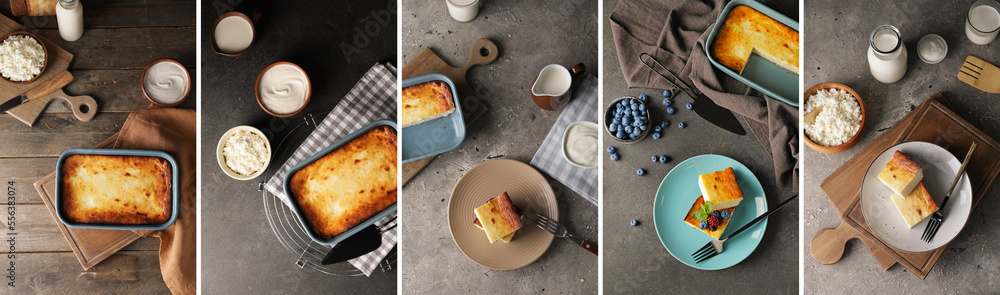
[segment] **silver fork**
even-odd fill
[[[556,221],[541,214],[536,214],[533,220],[537,226],[555,236],[564,238],[578,245],[596,255],[598,255],[598,246],[591,243],[573,236],[567,231],[565,227]]]
[[[953,191],[961,177],[973,153],[978,144],[974,141],[971,146],[956,175],[944,199],[938,209],[929,218],[928,223],[922,236],[920,239],[928,243],[933,239],[940,227],[943,221],[943,211]]]
[[[787,199],[774,208],[764,213],[731,234],[722,240],[713,239],[704,246],[692,254],[696,264],[700,263],[717,255],[723,251],[724,243],[729,239],[734,237],[753,225],[770,215],[792,200],[797,198],[798,194]]]

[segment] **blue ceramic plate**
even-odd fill
[[[726,237],[761,214],[767,211],[767,202],[761,184],[748,168],[735,160],[724,156],[709,154],[692,157],[679,164],[668,173],[657,190],[654,205],[654,224],[660,241],[676,259],[694,268],[706,270],[716,270],[728,268],[740,262],[750,255],[759,244],[766,229],[767,219],[763,220],[742,233],[726,242],[724,251],[716,256],[699,264],[695,263],[691,255],[713,239],[704,233],[687,225],[684,221],[685,216],[701,193],[696,181],[699,175],[722,170],[728,167],[733,167],[738,182],[744,195],[744,200],[737,206],[722,238]]]
[[[402,162],[406,163],[450,151],[460,145],[465,140],[466,128],[460,103],[453,81],[445,75],[439,74],[429,74],[402,81],[402,88],[432,81],[442,81],[449,85],[454,101],[455,111],[447,116],[405,128],[401,132]]]

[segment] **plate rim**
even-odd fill
[[[940,246],[935,248],[924,251],[915,251],[902,248],[887,241],[880,235],[878,231],[874,230],[869,221],[868,215],[865,204],[864,183],[868,177],[868,173],[874,165],[876,160],[881,157],[886,153],[891,150],[905,144],[914,144],[931,146],[944,152],[960,163],[957,157],[950,152],[939,145],[933,143],[917,140],[919,141],[907,141],[898,143],[891,146],[882,151],[879,155],[874,158],[863,175],[861,181],[862,188],[859,192],[859,205],[861,208],[862,214],[865,219],[865,224],[869,229],[873,236],[875,236],[879,241],[893,249],[908,253],[922,253],[934,251],[941,249],[949,244],[963,232],[972,211],[971,204],[971,192],[970,193],[970,205],[969,214],[964,215],[964,220],[955,235],[950,238]],[[963,175],[959,182],[966,182],[971,191],[972,186],[969,178],[968,171],[963,171]]]
[[[743,261],[751,255],[758,248],[760,243],[763,239],[763,235],[767,233],[767,225],[769,218],[765,218],[750,228],[755,228],[762,227],[761,238],[757,239],[752,249],[743,257],[726,266],[717,268],[706,267],[690,264],[676,256],[667,245],[664,238],[660,233],[660,227],[658,224],[656,214],[660,190],[668,177],[679,167],[688,162],[700,157],[720,157],[724,159],[732,161],[740,165],[754,176],[752,180],[760,187],[763,194],[763,204],[766,209],[768,207],[767,194],[763,191],[763,187],[756,175],[744,164],[730,157],[723,155],[709,153],[693,156],[674,166],[661,181],[654,198],[653,211],[654,227],[658,238],[661,244],[674,259],[690,267],[701,270],[722,270],[736,265]],[[758,216],[763,213],[757,213]]]
[[[537,175],[548,184],[550,182],[536,169],[532,166],[528,164],[514,159],[501,158],[482,162],[469,169],[466,173],[462,175],[453,187],[449,196],[448,206],[446,207],[448,228],[450,234],[453,241],[463,255],[471,261],[481,266],[494,270],[502,270],[500,271],[520,269],[535,262],[551,248],[551,244],[555,237],[551,235],[546,235],[545,250],[539,252],[537,256],[533,257],[526,264],[513,268],[499,268],[489,265],[484,264],[469,256],[455,237],[455,230],[452,226],[452,213],[451,209],[455,199],[455,190],[459,185],[474,169],[479,168],[488,163],[495,163],[508,162],[528,168],[535,173],[531,176]],[[552,202],[555,206],[555,214],[551,218],[559,220],[558,200],[550,184],[544,187],[545,191],[550,193],[552,197]]]

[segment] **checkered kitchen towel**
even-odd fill
[[[349,134],[376,120],[383,119],[396,120],[396,105],[397,87],[396,68],[389,64],[375,64],[354,86],[317,127],[294,153],[266,183],[265,188],[288,205],[288,201],[283,191],[283,180],[290,168],[301,161]],[[377,250],[348,261],[369,276],[372,272],[395,245],[398,239],[397,229],[395,228],[383,233],[383,243]],[[392,214],[375,223],[381,225],[393,222],[396,214]]]
[[[582,121],[598,122],[598,85],[597,78],[589,74],[573,93],[573,97],[570,103],[565,107],[538,150],[529,163],[548,174],[585,198],[592,203],[599,206],[598,191],[598,170],[594,168],[582,168],[569,163],[562,155],[562,138],[565,130],[572,122]]]

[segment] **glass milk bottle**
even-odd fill
[[[997,37],[1000,26],[1000,4],[992,0],[981,0],[974,3],[969,10],[965,27],[965,31],[967,36],[974,44],[983,45],[989,44]]]
[[[879,81],[885,83],[893,83],[901,79],[905,74],[907,67],[907,53],[905,45],[901,40],[900,33],[896,27],[889,25],[882,25],[875,29],[870,36],[870,45],[868,51],[868,61],[871,73]]]
[[[77,40],[83,35],[83,7],[79,0],[59,0],[56,6],[56,11],[59,34],[64,40],[72,42]]]

